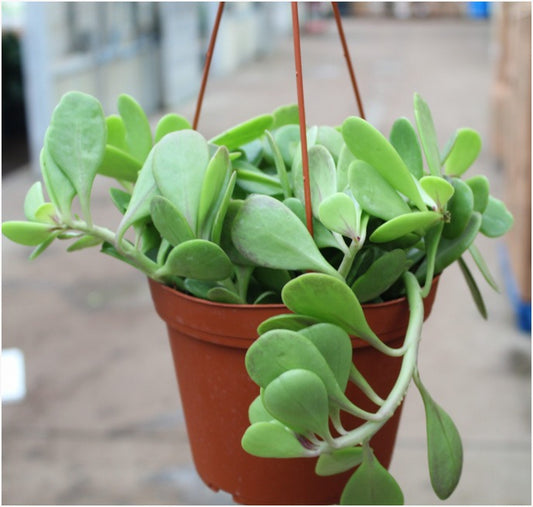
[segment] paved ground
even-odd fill
[[[3,348],[20,347],[26,358],[27,395],[23,402],[3,406],[3,504],[231,504],[230,495],[210,492],[197,477],[192,465],[164,327],[153,310],[144,278],[114,260],[92,252],[64,253],[62,245],[53,245],[40,259],[30,264],[27,249],[3,241]],[[516,329],[508,299],[482,286],[491,318],[487,324],[476,313],[458,269],[452,268],[443,276],[434,313],[425,326],[420,368],[431,393],[455,420],[464,440],[465,460],[462,481],[448,504],[531,504],[530,417],[530,338]],[[346,30],[369,119],[388,131],[394,118],[404,115],[411,118],[412,93],[417,90],[429,102],[443,143],[457,126],[472,126],[489,139],[492,42],[488,23],[468,21],[388,21],[346,20]],[[280,104],[295,102],[292,44],[288,40],[275,55],[246,66],[230,78],[213,81],[208,86],[200,130],[209,136],[249,116],[270,111]],[[335,31],[303,39],[305,89],[308,123],[338,123],[356,110]],[[404,490],[407,504],[439,504],[431,491],[426,471],[423,410],[416,392],[408,394],[392,470]],[[33,180],[26,167],[3,179],[3,219],[21,218],[23,195]],[[96,189],[97,221],[118,220],[106,198],[106,182],[98,181]],[[500,190],[502,173],[496,168],[487,145],[476,169],[490,173],[496,194]],[[500,241],[481,241],[481,245],[498,281],[503,285],[498,256]],[[192,117],[193,100],[178,111]]]

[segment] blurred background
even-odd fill
[[[448,504],[531,504],[530,336],[531,320],[531,8],[530,2],[340,2],[339,7],[368,119],[386,133],[399,115],[412,118],[412,95],[417,90],[431,107],[442,147],[456,128],[466,126],[479,130],[484,140],[484,151],[472,169],[490,176],[493,193],[504,200],[516,218],[514,228],[503,240],[479,242],[501,290],[499,295],[482,285],[489,313],[488,323],[478,316],[458,270],[452,266],[442,279],[434,313],[425,326],[420,368],[432,393],[453,417],[463,437],[465,449],[464,477]],[[153,309],[143,276],[91,250],[66,255],[63,245],[52,245],[36,262],[28,262],[29,250],[2,240],[2,492],[4,504],[231,504],[230,495],[211,492],[196,475],[191,459],[164,327]],[[38,157],[51,112],[64,92],[74,89],[97,95],[108,115],[115,112],[119,93],[133,94],[154,122],[171,110],[192,119],[208,41],[218,4],[210,2],[2,2],[2,220],[21,219],[24,194],[39,174]],[[229,2],[224,11],[199,127],[206,138],[254,115],[272,111],[279,105],[296,102],[290,9],[286,2]],[[307,122],[336,125],[357,112],[330,6],[327,2],[300,3]],[[415,392],[408,394],[391,470],[404,490],[407,503],[437,504],[426,473],[423,408]],[[107,196],[108,184],[103,177],[95,182],[96,218],[111,225],[119,220]]]

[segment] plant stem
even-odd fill
[[[350,447],[357,445],[373,436],[392,416],[397,408],[401,403],[406,393],[416,368],[424,311],[421,289],[414,275],[410,272],[406,272],[403,277],[406,287],[410,313],[410,318],[405,340],[406,350],[397,380],[385,401],[376,414],[377,420],[367,422],[344,435],[336,438],[334,444],[336,449]],[[316,454],[332,451],[330,445],[324,441]]]

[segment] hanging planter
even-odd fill
[[[257,387],[250,379],[245,368],[245,354],[256,338],[258,326],[267,319],[283,314],[288,310],[283,305],[231,305],[212,302],[192,297],[150,280],[150,288],[156,310],[167,326],[193,460],[200,477],[210,488],[231,493],[238,504],[332,504],[337,503],[348,477],[347,473],[320,478],[315,473],[316,461],[303,458],[292,460],[266,460],[252,456],[242,449],[240,442],[249,423],[248,408],[257,396]],[[385,396],[392,388],[400,370],[401,360],[385,356],[361,340],[352,338],[354,363],[380,396]],[[408,324],[408,304],[403,298],[385,303],[365,305],[365,314],[369,324],[388,346],[401,346]],[[397,409],[395,414],[371,441],[372,448],[381,463],[388,468],[392,456],[401,410]],[[347,394],[354,403],[369,410],[376,406],[352,385]],[[437,278],[424,304],[424,314],[427,319],[433,305],[437,287]],[[345,421],[346,426],[358,426],[363,422],[351,417]]]
[[[463,255],[468,250],[484,278],[496,287],[475,241],[479,233],[489,237],[500,237],[512,226],[512,217],[502,202],[492,196],[485,176],[462,177],[480,153],[480,137],[473,129],[458,129],[441,152],[429,108],[417,93],[414,98],[414,125],[404,117],[393,124],[389,140],[365,119],[336,4],[333,8],[361,116],[348,118],[339,126],[306,126],[296,3],[292,4],[298,103],[249,120],[207,141],[196,129],[223,2],[217,15],[193,125],[177,114],[163,116],[153,134],[144,112],[132,97],[120,95],[117,115],[105,116],[98,99],[79,92],[67,92],[54,111],[41,154],[41,166],[47,198],[39,181],[30,188],[24,203],[25,221],[4,222],[1,232],[12,241],[35,247],[31,259],[38,256],[55,240],[70,240],[69,252],[93,246],[147,274],[156,309],[167,324],[193,455],[199,474],[210,487],[229,491],[238,502],[297,504],[325,503],[402,504],[402,489],[388,472],[402,401],[411,382],[420,390],[426,412],[428,463],[432,485],[439,498],[447,498],[459,482],[463,450],[458,432],[448,414],[431,398],[420,378],[417,363],[423,321],[432,308],[439,274],[457,260],[480,312],[486,317],[484,301]],[[90,190],[97,174],[117,180],[109,195],[123,217],[114,231],[93,222]],[[72,210],[75,198],[81,211]]]

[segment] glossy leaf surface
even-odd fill
[[[318,215],[321,222],[329,229],[351,239],[355,239],[359,234],[360,210],[357,210],[354,202],[346,193],[334,193],[322,201],[318,209]]]
[[[443,210],[448,202],[452,197],[455,191],[453,186],[443,178],[438,176],[425,176],[420,179],[420,184],[424,190],[437,205],[439,211]]]
[[[462,128],[457,130],[453,144],[447,157],[444,165],[445,173],[449,176],[461,176],[471,166],[478,156],[481,150],[481,138],[478,132],[469,128]]]
[[[299,331],[307,327],[318,323],[318,320],[312,317],[294,314],[283,314],[268,318],[258,326],[258,334],[263,334],[274,329],[283,329],[295,331]]]
[[[127,153],[112,145],[107,144],[105,148],[103,159],[98,169],[98,173],[119,180],[134,182],[137,180],[138,174],[142,166],[140,162]]]
[[[29,246],[36,246],[45,241],[46,241],[52,232],[51,226],[49,224],[33,222],[19,221],[9,221],[2,224],[2,233],[10,240],[22,245]]]
[[[24,214],[27,220],[35,220],[35,213],[45,201],[41,182],[37,180],[30,188],[27,192],[25,197],[24,204]]]
[[[190,123],[187,119],[180,115],[173,113],[169,113],[162,117],[159,121],[156,127],[154,138],[154,143],[156,143],[160,140],[167,134],[171,132],[192,128]]]
[[[417,128],[426,160],[428,166],[432,175],[436,176],[440,176],[440,153],[437,136],[431,112],[427,104],[417,92],[414,96],[414,111]]]
[[[466,183],[459,179],[453,178],[451,183],[455,191],[448,204],[447,208],[450,215],[450,222],[446,224],[443,229],[443,237],[452,239],[460,235],[465,228],[473,211],[474,200],[472,191]]]
[[[265,130],[270,129],[274,120],[273,115],[260,115],[231,128],[210,140],[211,143],[221,146],[224,145],[230,151],[231,151],[260,137],[264,134]]]
[[[514,218],[502,201],[490,195],[487,206],[482,216],[482,222],[480,232],[486,236],[492,238],[499,237],[505,234],[512,226],[514,222]]]
[[[318,459],[315,469],[315,474],[322,476],[329,476],[344,472],[359,465],[362,461],[363,457],[363,449],[360,447],[349,447],[343,449],[333,450],[331,453],[323,454]]]
[[[489,181],[487,177],[483,175],[476,175],[464,181],[470,188],[473,194],[473,209],[483,214],[489,202],[490,190],[490,185]]]

